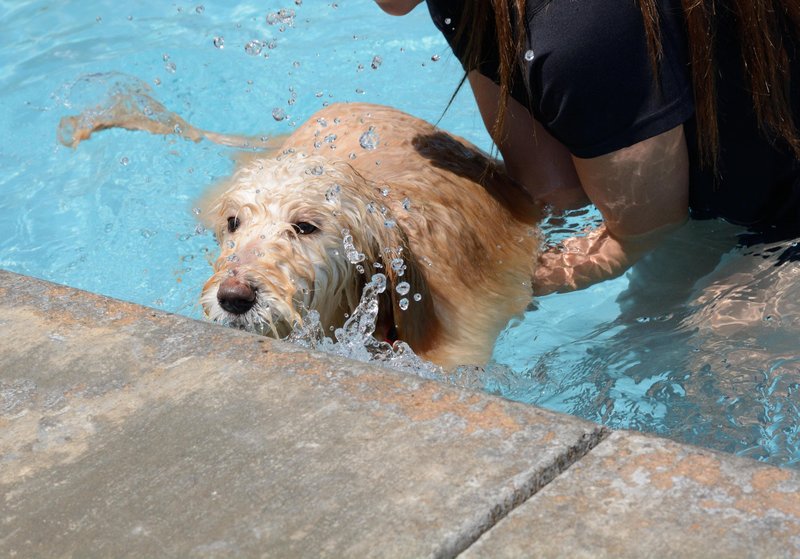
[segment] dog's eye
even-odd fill
[[[311,234],[317,231],[319,229],[314,225],[307,222],[300,222],[292,224],[292,226],[297,234],[302,235],[306,235]]]
[[[240,220],[236,217],[232,216],[227,219],[227,224],[228,232],[232,233],[234,232],[239,228],[240,224]]]

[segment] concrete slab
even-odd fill
[[[469,546],[478,536],[581,456],[605,434],[597,425],[379,368],[306,351],[278,342],[0,271],[0,557],[53,557],[452,556]]]
[[[532,498],[510,514],[460,556],[466,559],[511,557],[630,558],[666,557],[743,558],[800,557],[800,472],[767,466],[750,460],[704,450],[634,433],[616,432]]]

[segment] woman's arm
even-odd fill
[[[684,223],[688,214],[688,157],[682,125],[634,145],[600,157],[585,159],[574,157],[531,116],[527,109],[513,99],[509,99],[504,128],[494,140],[503,156],[508,174],[526,187],[536,199],[559,209],[579,207],[591,201],[601,211],[605,224],[586,236],[572,238],[543,254],[535,276],[534,287],[537,294],[574,290],[620,275],[644,254],[656,246],[666,234]],[[471,72],[469,79],[486,128],[492,130],[497,113],[499,87],[483,75]]]
[[[406,15],[423,0],[375,0],[379,7],[388,14],[397,16]]]
[[[585,194],[569,151],[559,142],[537,121],[533,118],[527,109],[513,98],[509,98],[502,131],[492,138],[502,155],[507,173],[525,188],[536,200],[557,210],[571,209],[585,206],[589,201]],[[467,75],[486,129],[492,131],[497,116],[499,88],[491,79],[473,70]]]
[[[667,132],[607,155],[589,159],[573,158],[574,165],[588,196],[605,218],[602,226],[585,237],[572,238],[543,254],[535,276],[534,287],[536,294],[541,295],[556,291],[569,291],[586,287],[594,283],[620,275],[642,256],[657,246],[667,234],[682,225],[688,217],[688,155],[682,125]]]

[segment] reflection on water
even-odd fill
[[[737,247],[738,228],[716,221],[692,221],[622,278],[577,293],[540,298],[537,308],[504,332],[496,346],[494,360],[514,372],[492,388],[504,396],[573,414],[614,427],[656,432],[681,441],[737,453],[781,465],[800,465],[800,405],[797,400],[800,377],[800,264],[780,258],[793,244],[785,242],[749,248]]]

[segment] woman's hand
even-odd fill
[[[604,280],[612,279],[621,275],[642,256],[659,245],[666,235],[679,228],[680,224],[667,226],[640,236],[623,239],[615,238],[604,224],[584,236],[569,238],[562,243],[547,250],[540,257],[533,281],[534,295],[541,296],[556,292],[566,292],[581,289]]]

